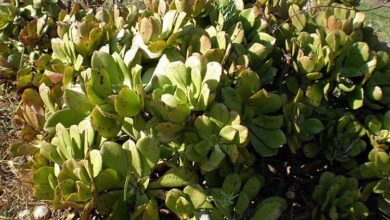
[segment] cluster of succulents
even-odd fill
[[[325,172],[320,176],[319,185],[315,189],[313,193],[313,199],[316,203],[316,207],[313,213],[313,219],[359,219],[368,217],[368,209],[361,200],[361,194],[358,189],[358,181],[353,178],[347,178],[341,175],[337,176],[329,172]]]
[[[368,161],[353,170],[353,174],[356,178],[360,180],[364,180],[368,181],[364,189],[365,197],[369,197],[373,193],[379,195],[378,208],[384,212],[388,212],[389,210],[390,201],[389,196],[390,196],[389,183],[389,179],[388,179],[390,167],[390,159],[388,150],[386,147],[385,149],[377,147],[377,148],[372,149],[368,156]]]
[[[10,151],[15,158],[28,158],[22,168],[33,169],[34,197],[41,200],[51,200],[56,208],[72,208],[86,217],[94,210],[101,215],[113,219],[156,219],[163,218],[198,219],[207,214],[213,219],[279,219],[291,205],[279,194],[264,193],[269,180],[261,167],[264,161],[287,153],[289,158],[302,154],[306,161],[322,160],[325,167],[336,167],[345,172],[345,176],[323,173],[313,193],[313,219],[359,219],[369,216],[364,201],[373,197],[384,213],[390,214],[389,164],[390,124],[390,62],[386,48],[380,47],[371,29],[364,26],[365,14],[354,8],[360,1],[312,1],[174,0],[147,0],[143,10],[131,5],[88,6],[76,3],[65,9],[55,1],[35,1],[31,3],[15,1],[0,3],[0,79],[14,79],[22,98],[14,117],[23,127],[19,133],[20,141],[11,146]],[[368,162],[363,155],[369,151]]]

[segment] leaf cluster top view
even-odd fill
[[[87,4],[73,3],[67,7],[56,0],[11,0],[0,4],[0,78],[15,81],[22,100],[15,113],[15,120],[23,125],[18,134],[20,140],[9,148],[14,158],[27,158],[21,167],[32,170],[33,193],[38,200],[51,201],[55,208],[72,208],[85,220],[93,212],[109,219],[204,219],[205,215],[212,219],[283,219],[287,210],[292,210],[294,203],[287,195],[268,192],[271,180],[263,168],[267,161],[276,160],[283,164],[283,158],[298,158],[306,163],[320,161],[325,168],[311,180],[314,185],[306,197],[309,201],[309,219],[364,219],[371,215],[368,202],[375,204],[377,211],[390,216],[390,65],[388,48],[379,42],[372,29],[364,25],[365,14],[357,9],[358,0],[175,0],[145,0],[146,9],[131,5],[100,3]]]

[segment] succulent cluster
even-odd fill
[[[11,146],[10,151],[14,157],[27,159],[22,166],[33,170],[34,196],[41,200],[51,200],[56,208],[72,208],[86,217],[94,210],[102,216],[112,219],[154,219],[165,218],[198,219],[205,215],[215,219],[279,219],[291,205],[279,194],[264,193],[262,189],[269,181],[262,168],[263,161],[285,155],[289,157],[302,156],[307,161],[322,160],[324,167],[336,167],[350,177],[324,172],[311,198],[316,207],[312,209],[314,219],[360,219],[368,216],[368,209],[363,203],[372,197],[386,214],[390,214],[389,161],[390,125],[390,62],[386,48],[381,47],[371,29],[364,26],[365,14],[355,9],[360,1],[309,1],[177,0],[148,0],[142,10],[133,5],[115,5],[91,8],[75,2],[67,9],[52,1],[14,2],[0,3],[0,79],[15,80],[22,99],[14,117],[23,127],[19,133],[20,141]]]
[[[324,172],[320,177],[319,184],[315,189],[313,193],[313,199],[317,206],[313,213],[313,219],[360,219],[368,217],[368,211],[366,206],[361,201],[361,195],[358,189],[358,181],[353,178],[347,178],[344,176],[336,176],[332,173],[328,172]]]
[[[368,182],[365,187],[364,191],[367,198],[372,194],[370,193],[378,194],[379,197],[378,208],[384,212],[388,212],[389,210],[390,199],[389,198],[390,193],[389,188],[389,179],[388,179],[390,168],[390,159],[388,149],[376,148],[371,151],[368,156],[368,162],[361,165],[353,170],[353,174],[357,179],[362,180],[367,180]]]

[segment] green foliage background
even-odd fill
[[[32,170],[35,198],[52,202],[54,208],[71,208],[86,220],[93,213],[111,219],[201,219],[207,216],[213,219],[276,219],[294,216],[316,219],[358,219],[390,215],[390,161],[389,154],[390,132],[390,61],[387,47],[367,24],[374,15],[356,0],[324,1],[284,0],[236,1],[220,0],[147,0],[144,4],[100,2],[72,2],[69,6],[55,0],[11,1],[0,4],[0,78],[14,81],[22,98],[14,116],[23,127],[19,134],[20,141],[9,147],[14,160],[25,159],[19,168]]]

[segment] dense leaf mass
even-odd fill
[[[20,141],[11,146],[10,151],[15,158],[28,158],[21,168],[33,170],[34,196],[40,200],[50,200],[56,208],[71,208],[85,218],[92,212],[111,219],[205,219],[278,219],[287,216],[299,219],[360,219],[375,215],[390,215],[390,163],[389,154],[390,132],[390,65],[388,49],[379,42],[372,29],[364,26],[365,14],[357,9],[358,0],[260,0],[256,1],[234,0],[146,0],[144,9],[105,2],[104,6],[73,3],[67,7],[56,0],[19,1],[11,0],[0,4],[0,75],[2,79],[15,80],[22,100],[15,114],[16,121],[24,125],[19,133]]]

